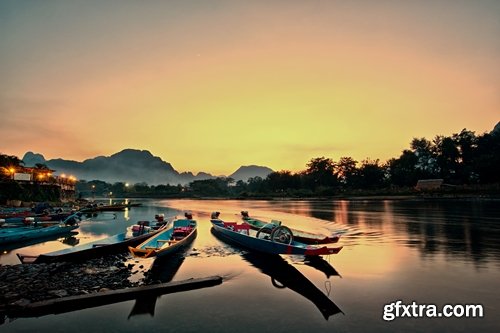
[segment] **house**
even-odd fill
[[[418,180],[417,185],[416,183],[415,189],[421,191],[432,190],[436,190],[441,189],[444,184],[444,180],[442,179],[425,179],[421,180]]]

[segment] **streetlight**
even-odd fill
[[[8,169],[11,175],[12,179],[14,179],[14,175],[16,170],[14,169],[16,168],[11,167]]]

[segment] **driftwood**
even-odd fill
[[[68,312],[120,302],[131,300],[141,297],[154,296],[191,290],[214,286],[222,283],[223,279],[219,276],[213,276],[202,278],[193,278],[185,280],[138,287],[106,291],[90,294],[66,297],[31,303],[25,305],[9,306],[6,310],[7,316],[11,318],[18,317],[38,317],[50,314],[56,314]]]

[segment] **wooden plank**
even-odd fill
[[[202,278],[196,278],[153,285],[106,291],[84,295],[72,296],[32,303],[22,306],[8,306],[6,313],[9,317],[38,317],[50,314],[55,314],[75,311],[87,308],[116,303],[135,299],[139,297],[150,296],[154,296],[204,288],[221,284],[223,280],[221,276],[213,276]]]

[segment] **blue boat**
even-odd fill
[[[73,230],[78,228],[78,225],[67,225],[61,224],[53,226],[45,227],[30,227],[8,228],[4,228],[0,229],[0,245],[29,241],[29,240],[40,239],[46,238],[51,236],[63,234],[71,232]]]
[[[197,223],[190,214],[186,214],[186,219],[178,219],[174,221],[169,228],[162,230],[142,243],[135,247],[129,246],[129,250],[132,255],[136,257],[148,258],[153,257],[161,257],[177,251],[184,246],[192,242],[196,236],[197,232]]]
[[[102,239],[73,247],[35,256],[25,255],[17,253],[17,255],[22,264],[40,263],[85,260],[98,257],[127,251],[129,246],[135,246],[148,238],[161,231],[161,229],[153,230],[133,237],[129,237],[130,233],[128,232],[121,233]]]
[[[0,245],[30,241],[36,239],[41,239],[56,235],[68,233],[79,227],[77,222],[80,221],[80,216],[76,213],[69,216],[63,221],[56,225],[45,227],[32,226],[28,227],[0,228]]]
[[[249,224],[245,223],[229,222],[225,222],[220,219],[211,219],[212,227],[213,232],[225,240],[236,243],[239,245],[252,250],[273,254],[301,255],[310,256],[337,254],[343,247],[331,247],[316,245],[308,245],[294,240],[292,231],[287,227],[282,225],[274,228],[269,235],[269,229],[264,228],[258,231],[252,230]]]

